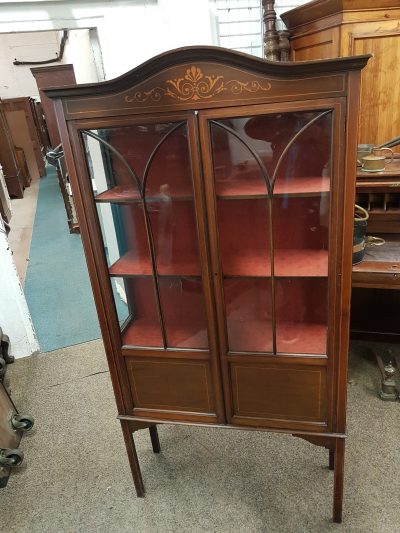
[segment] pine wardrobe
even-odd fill
[[[329,449],[329,467],[334,470],[334,521],[341,522],[346,408],[346,387],[357,130],[360,72],[369,56],[299,63],[275,63],[216,47],[188,47],[168,52],[150,60],[117,79],[100,83],[44,90],[53,99],[81,229],[81,233],[124,438],[137,494],[145,495],[132,432],[149,427],[154,452],[160,451],[156,423],[188,424],[285,432]]]

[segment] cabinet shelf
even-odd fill
[[[328,274],[328,250],[302,249],[275,249],[274,255],[275,277],[326,277]],[[225,254],[223,258],[223,270],[225,277],[271,277],[271,268],[269,259],[255,250],[254,252],[243,255],[231,255]]]
[[[157,271],[160,276],[178,276],[185,277],[194,276],[199,277],[201,274],[198,257],[184,252],[174,252],[172,257],[167,261],[162,258],[157,259]],[[152,275],[152,266],[150,256],[138,255],[130,250],[119,259],[110,267],[109,272],[111,276],[120,276],[124,277],[133,276],[148,276]]]
[[[328,193],[330,189],[330,179],[327,177],[304,177],[300,178],[294,178],[284,182],[281,178],[276,181],[274,189],[274,197],[289,196],[296,196],[300,197],[317,196]],[[254,179],[242,179],[230,179],[225,182],[221,180],[216,182],[216,190],[217,198],[222,200],[246,198],[246,199],[255,198],[267,198],[268,196],[264,182],[260,178]]]
[[[303,249],[299,250],[287,249],[275,249],[275,277],[326,277],[328,273],[328,250]],[[255,250],[252,254],[238,255],[225,255],[223,259],[223,271],[225,277],[271,277],[271,268],[269,259]],[[171,261],[157,260],[157,271],[160,276],[173,276],[188,277],[201,275],[198,258],[184,252],[179,254],[175,253]],[[130,251],[125,254],[110,267],[109,272],[111,276],[152,276],[152,270],[150,257],[137,255]]]
[[[138,319],[128,323],[122,333],[122,341],[123,345],[128,346],[157,347],[162,347],[163,343],[160,324],[150,322],[145,319]],[[180,322],[178,326],[169,324],[167,334],[168,347],[191,348],[194,346],[206,347],[208,343],[207,330],[193,323],[186,323]]]
[[[276,343],[277,353],[309,354],[322,355],[326,354],[327,344],[327,329],[326,324],[311,323],[281,322],[276,325]],[[257,347],[256,352],[261,352],[272,353],[272,326],[263,321],[257,321],[253,320],[247,324],[239,323],[235,326],[232,322],[229,334],[230,343],[233,348],[232,352],[248,351],[250,346]]]
[[[288,196],[309,197],[329,193],[330,187],[330,182],[329,178],[313,177],[305,177],[303,178],[295,178],[283,184],[283,180],[277,180],[275,185],[274,192],[274,197]],[[239,180],[217,181],[216,186],[217,198],[221,199],[260,198],[267,198],[266,185],[259,179],[237,179]],[[137,188],[129,184],[124,185],[118,185],[99,194],[95,197],[96,202],[103,203],[135,203],[141,201]],[[180,185],[179,187],[175,187],[170,195],[159,195],[152,191],[147,192],[146,201],[161,201],[167,198],[177,201],[188,201],[193,200],[193,192],[190,186]]]
[[[96,202],[101,203],[137,203],[142,201],[137,188],[129,184],[123,185],[116,186],[101,193],[95,197]],[[167,199],[180,201],[184,200],[189,201],[193,201],[193,192],[190,186],[181,185],[178,187],[174,186],[171,196],[165,193],[161,195],[156,193],[153,191],[148,191],[146,197],[146,202],[155,201],[163,201]]]

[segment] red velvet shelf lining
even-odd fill
[[[327,328],[325,324],[307,323],[278,323],[276,328],[277,338],[277,353],[306,354],[325,354],[327,346]],[[272,353],[272,326],[262,321],[257,322],[253,321],[245,326],[241,325],[230,329],[229,334],[229,351],[250,351]],[[122,343],[126,346],[163,347],[160,324],[149,323],[139,319],[128,324],[122,335]],[[196,324],[180,324],[179,327],[169,327],[167,334],[169,347],[188,348],[207,347],[207,331],[196,326]]]
[[[326,324],[285,322],[278,322],[276,326],[276,347],[278,353],[311,354],[326,354],[327,346],[327,328]],[[253,320],[245,324],[236,324],[232,323],[228,333],[229,339],[229,350],[233,352],[246,351],[263,352],[272,353],[272,324],[265,321],[255,321]]]
[[[122,338],[123,345],[130,346],[157,347],[162,347],[163,343],[160,324],[158,323],[150,323],[142,318],[129,323],[123,331]],[[192,323],[180,324],[176,326],[169,325],[167,328],[167,337],[168,347],[186,348],[189,349],[207,348],[208,344],[207,330],[202,327]]]
[[[328,254],[327,250],[306,249],[302,250],[284,249],[275,249],[275,277],[326,277],[328,273]],[[251,255],[236,255],[223,257],[223,272],[226,277],[271,277],[271,265],[265,255],[255,253]],[[183,252],[179,254],[175,253],[172,260],[167,263],[161,259],[157,259],[157,273],[162,276],[201,276],[200,268],[197,258]],[[145,276],[152,275],[151,261],[150,257],[138,256],[131,251],[125,254],[110,267],[109,271],[111,276]]]
[[[324,277],[328,275],[328,250],[300,249],[275,249],[274,254],[275,276],[280,277]],[[230,256],[225,254],[222,261],[223,269],[224,276],[240,276],[267,277],[271,276],[271,267],[268,259],[265,255],[254,252],[252,255],[248,254],[241,256],[234,255]]]
[[[278,179],[275,184],[274,191],[275,196],[293,195],[298,196],[311,196],[329,192],[330,186],[330,179],[326,177],[302,177],[300,178],[292,178],[285,182],[282,179]],[[254,197],[266,197],[267,193],[265,184],[260,178],[256,179],[251,179],[248,178],[244,179],[221,181],[216,181],[216,193],[219,198]],[[116,186],[97,195],[95,198],[97,202],[114,202],[119,203],[140,201],[140,197],[137,188],[128,184]],[[172,187],[170,198],[193,200],[193,192],[190,183]],[[151,190],[146,193],[146,201],[158,201],[167,197]]]
[[[310,276],[317,277],[324,277],[328,275],[328,250],[300,249],[275,249],[274,254],[275,276],[288,277],[306,277]]]
[[[277,344],[277,352],[284,353],[298,353],[321,354],[326,354],[327,348],[327,328],[326,324],[308,323],[286,323],[282,322],[277,324],[276,330]]]
[[[201,274],[198,257],[191,256],[186,252],[173,252],[173,258],[167,262],[161,257],[157,259],[157,271],[159,275],[170,276],[200,276]],[[149,256],[137,256],[134,252],[130,251],[125,254],[110,267],[109,271],[111,276],[129,276],[152,275],[152,271],[151,260]]]
[[[275,182],[274,193],[275,196],[293,195],[302,196],[316,195],[329,192],[330,186],[330,179],[325,177],[303,177],[299,178],[292,178],[284,182],[281,178]],[[267,191],[266,186],[261,178],[251,179],[240,179],[236,180],[230,179],[226,181],[216,181],[216,193],[218,198],[233,198],[242,196],[247,197],[267,197]]]
[[[137,188],[129,184],[125,185],[116,186],[97,195],[94,199],[98,202],[114,202],[118,203],[131,202],[137,202],[141,200]],[[172,198],[181,199],[193,200],[193,192],[190,183],[186,185],[174,186],[171,191],[171,195],[164,194],[162,195],[158,192],[147,190],[146,195],[146,201],[161,201],[168,197]]]

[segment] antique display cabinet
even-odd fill
[[[329,463],[334,472],[334,521],[341,521],[342,509],[348,334],[356,148],[360,70],[367,62],[368,56],[299,64],[274,63],[219,48],[192,46],[158,56],[117,79],[97,84],[45,90],[47,96],[55,100],[58,123],[78,214],[81,231],[120,419],[137,494],[143,497],[144,489],[132,435],[135,430],[149,427],[154,452],[160,451],[156,423],[175,423],[276,431],[293,434],[330,450]]]

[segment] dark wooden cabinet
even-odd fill
[[[12,137],[2,106],[0,102],[0,163],[3,169],[4,177],[10,197],[22,198],[24,189],[23,178],[19,169],[16,155]]]
[[[15,98],[2,100],[3,107],[13,140],[15,146],[23,149],[30,175],[32,179],[38,179],[45,174],[44,156],[38,131],[36,125],[33,108],[32,99],[28,97]]]
[[[31,68],[32,75],[34,76],[39,92],[42,107],[45,115],[47,128],[50,139],[51,147],[54,148],[60,144],[60,136],[53,104],[44,92],[44,89],[50,87],[60,87],[76,83],[74,69],[72,64],[60,64],[58,65],[52,65],[48,66]]]
[[[381,246],[367,246],[362,263],[353,266],[353,280],[351,325],[351,336],[358,339],[398,343],[400,338],[400,324],[398,319],[400,307],[400,159],[396,158],[388,165],[384,171],[371,175],[359,169],[357,174],[356,203],[368,211],[369,217],[367,224],[367,232],[369,236],[383,238],[386,243]]]
[[[104,83],[45,91],[55,102],[63,146],[74,194],[83,241],[125,441],[138,495],[145,493],[131,432],[149,426],[154,451],[160,451],[155,425],[162,422],[200,424],[270,430],[294,434],[330,450],[330,465],[335,465],[334,520],[341,521],[345,424],[346,382],[356,148],[356,133],[360,72],[368,57],[296,64],[276,64],[219,48],[195,47],[165,53],[117,79]]]

